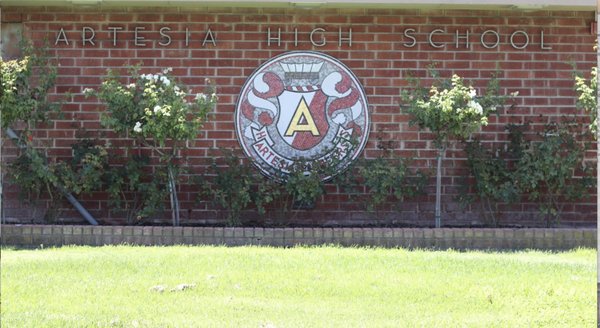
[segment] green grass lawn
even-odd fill
[[[3,249],[1,256],[1,324],[2,328],[17,327],[456,327],[594,327],[596,323],[596,250],[581,250],[559,253],[529,251],[512,253],[438,251],[325,247],[310,248],[226,247],[148,247],[109,246],[105,247],[68,247],[38,250],[21,250]],[[169,291],[181,284],[196,285],[181,291]],[[165,292],[153,290],[158,285],[164,286]]]

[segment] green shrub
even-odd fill
[[[532,134],[523,133],[529,125],[508,125],[509,141],[504,147],[486,149],[478,140],[468,143],[466,148],[470,173],[475,179],[475,196],[481,203],[484,208],[484,212],[490,215],[489,223],[497,225],[498,203],[514,203],[525,198],[538,204],[539,212],[547,226],[558,224],[565,204],[585,198],[595,183],[593,168],[584,164],[584,153],[587,147],[585,141],[586,136],[573,132],[579,130],[579,125],[570,123],[553,123],[547,125],[542,133]],[[460,197],[465,201],[474,201],[471,195],[464,194]]]
[[[55,214],[46,217],[49,221],[53,221],[55,216],[59,214],[58,209],[60,205],[60,194],[67,191],[77,195],[101,190],[103,183],[103,175],[108,163],[108,155],[105,149],[95,145],[91,139],[83,139],[72,145],[73,158],[69,161],[59,160],[50,160],[45,151],[33,147],[21,148],[21,153],[14,162],[10,163],[8,167],[7,177],[9,182],[19,187],[21,201],[25,203],[36,204],[44,191],[49,198],[50,202],[49,210]]]
[[[283,183],[286,192],[291,199],[291,209],[311,209],[315,207],[317,199],[325,194],[325,183],[322,177],[329,176],[328,171],[329,169],[326,163],[318,162],[309,162],[301,160],[296,160],[292,166],[288,168],[289,172]]]
[[[489,225],[494,226],[498,226],[499,203],[514,203],[520,199],[521,193],[514,180],[514,170],[511,164],[514,160],[514,152],[503,147],[487,149],[478,139],[466,143],[465,149],[467,156],[467,165],[474,180],[475,197],[481,204],[485,218]],[[464,203],[470,203],[474,201],[473,197],[467,191],[460,194],[460,200]]]
[[[566,203],[582,199],[589,194],[589,190],[595,185],[595,180],[591,175],[592,168],[584,164],[584,157],[585,147],[576,137],[568,124],[548,124],[543,132],[539,136],[540,141],[534,140],[527,143],[516,165],[515,179],[521,191],[528,196],[529,200],[537,202],[541,213],[547,226],[560,223],[560,218],[563,208]]]
[[[222,164],[218,159],[213,160],[206,173],[198,181],[202,191],[199,200],[209,199],[223,211],[227,213],[226,219],[229,226],[238,226],[242,224],[241,217],[241,213],[253,204],[262,217],[266,212],[266,206],[274,201],[280,195],[280,189],[276,183],[268,180],[257,172],[251,165],[245,164],[242,159],[233,152],[228,150],[222,149]]]
[[[423,172],[418,171],[414,174],[409,170],[408,164],[411,160],[379,157],[375,159],[363,160],[358,167],[358,175],[366,189],[367,194],[366,207],[368,211],[373,211],[378,207],[386,202],[391,201],[396,204],[408,198],[412,198],[420,194],[423,194],[428,178]]]
[[[109,197],[109,205],[113,211],[124,214],[127,224],[139,224],[143,223],[145,219],[154,215],[164,210],[164,200],[168,192],[164,174],[158,173],[150,177],[146,170],[150,161],[149,157],[141,156],[130,156],[120,160],[124,164],[112,164],[106,171],[104,177],[105,184]]]

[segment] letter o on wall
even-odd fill
[[[498,33],[496,31],[492,30],[486,30],[481,34],[480,41],[483,47],[487,49],[492,49],[498,47],[500,41],[500,37]],[[495,36],[496,40],[492,45],[490,45],[485,42],[485,38],[487,34],[492,34]]]
[[[524,49],[528,46],[529,42],[529,38],[528,34],[524,31],[520,30],[513,32],[510,37],[510,43],[513,48],[518,49]],[[525,38],[525,42],[521,45],[519,46],[514,43],[514,37],[518,35],[523,35]]]

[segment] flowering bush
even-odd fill
[[[44,48],[35,48],[27,41],[23,40],[20,45],[23,57],[19,59],[5,61],[0,58],[0,125],[3,129],[2,134],[7,133],[17,146],[17,157],[8,163],[1,162],[0,167],[0,195],[2,191],[2,181],[5,173],[10,184],[14,185],[19,192],[21,202],[32,204],[39,200],[44,191],[49,198],[48,207],[45,217],[51,221],[57,213],[55,210],[59,203],[57,196],[62,193],[66,195],[71,192],[78,193],[87,191],[89,175],[79,175],[81,171],[65,162],[54,159],[50,159],[47,155],[48,145],[38,140],[34,140],[32,132],[40,122],[49,122],[51,113],[60,114],[60,109],[57,104],[49,100],[48,93],[54,86],[56,75],[56,67]],[[3,138],[0,134],[0,144]]]
[[[26,80],[31,71],[29,57],[26,57],[20,60],[0,61],[0,68],[1,76],[0,103],[2,107],[1,113],[2,117],[2,127],[8,126],[18,119],[23,118],[31,111],[30,103],[35,101],[29,97],[20,100],[22,86]]]
[[[455,137],[463,139],[479,129],[483,125],[488,125],[488,115],[494,112],[505,100],[497,95],[498,87],[496,80],[491,81],[486,94],[478,97],[476,90],[471,86],[466,86],[462,78],[454,74],[450,81],[438,81],[438,85],[433,85],[429,90],[419,87],[417,82],[413,91],[403,90],[402,97],[404,103],[408,105],[405,110],[414,117],[411,123],[416,123],[422,128],[427,128],[436,134],[436,142],[437,147],[443,147],[448,140]]]
[[[47,99],[48,90],[53,87],[56,77],[56,68],[44,51],[34,51],[31,46],[25,45],[23,51],[25,55],[22,59],[5,61],[0,59],[0,111],[2,128],[7,128],[18,122],[23,122],[26,130],[24,134],[29,136],[29,131],[37,122],[46,120],[49,112],[58,110],[58,107]]]
[[[139,67],[134,67],[130,73],[133,82],[128,84],[122,82],[121,78],[111,72],[98,91],[91,89],[83,90],[87,96],[94,95],[107,104],[107,114],[102,117],[102,125],[128,137],[133,137],[159,154],[161,160],[167,167],[173,224],[179,226],[179,207],[176,192],[176,185],[178,170],[174,161],[178,155],[178,151],[186,142],[195,139],[207,118],[208,111],[216,104],[217,95],[211,90],[208,95],[201,93],[191,95],[192,91],[177,83],[169,74],[173,70],[169,68],[155,74],[139,74]]]
[[[206,119],[208,111],[216,104],[217,96],[213,91],[209,96],[203,93],[196,94],[193,101],[188,101],[188,95],[192,92],[177,84],[169,74],[170,69],[166,69],[162,72],[155,74],[138,74],[138,69],[134,68],[131,73],[134,82],[129,84],[123,84],[115,74],[109,72],[109,77],[103,82],[99,91],[89,89],[83,90],[86,95],[96,94],[99,98],[107,104],[108,115],[103,116],[102,122],[105,127],[111,128],[120,133],[125,133],[132,137],[140,138],[149,145],[163,149],[167,140],[176,142],[190,140],[196,137]]]
[[[435,136],[434,142],[438,150],[436,192],[436,212],[435,217],[436,227],[441,227],[441,177],[442,163],[449,141],[453,138],[466,139],[481,127],[488,124],[488,115],[494,112],[503,105],[508,97],[499,95],[499,83],[494,77],[488,84],[487,90],[482,96],[478,96],[474,87],[465,85],[462,78],[455,74],[449,81],[437,79],[435,84],[429,89],[421,87],[418,80],[411,80],[412,89],[402,91],[402,99],[405,106],[405,111],[412,116],[411,124],[417,124],[422,128],[428,128]],[[439,74],[433,70],[433,76],[437,78]],[[511,96],[517,96],[516,92]]]
[[[596,136],[598,123],[597,122],[597,96],[598,92],[597,83],[598,79],[597,72],[597,67],[593,67],[591,73],[591,77],[589,83],[584,77],[580,76],[575,76],[575,88],[578,94],[577,105],[579,108],[583,108],[591,113],[592,121],[590,127],[590,129]]]

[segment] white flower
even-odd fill
[[[469,101],[468,106],[468,107],[472,109],[478,114],[483,114],[483,110],[482,106],[478,103],[474,101]]]
[[[136,122],[135,127],[134,125],[133,131],[137,133],[141,133],[142,131],[142,126],[141,122],[137,121],[139,122]]]
[[[156,105],[153,110],[154,112],[155,113],[162,112],[162,110],[160,106],[158,105]]]
[[[164,85],[169,86],[170,84],[170,82],[168,78],[164,76],[161,76],[160,78],[163,84],[166,84]]]
[[[180,90],[181,89],[177,86],[175,86],[174,89],[175,92],[179,92]]]
[[[476,97],[476,90],[474,89],[470,89],[469,94],[470,98],[472,98],[472,99]]]
[[[207,98],[205,94],[201,93],[200,93],[196,94],[196,95],[195,99],[198,100],[206,101]]]
[[[173,69],[171,67],[167,67],[169,68],[165,68],[162,72],[164,73],[162,74],[168,74],[166,73],[172,72]]]
[[[136,86],[136,84],[134,83],[132,83],[128,85],[129,90],[130,89],[134,89]]]
[[[171,116],[171,106],[167,105],[163,106],[160,109],[161,114],[165,116]]]
[[[159,76],[155,74],[154,76],[153,74],[153,79],[154,81],[158,81],[159,80]]]
[[[452,77],[451,82],[452,80],[452,85],[453,87],[457,85],[460,82],[461,78],[456,74],[455,73]]]
[[[86,88],[83,90],[83,94],[90,94],[94,92],[94,90],[90,88]]]

